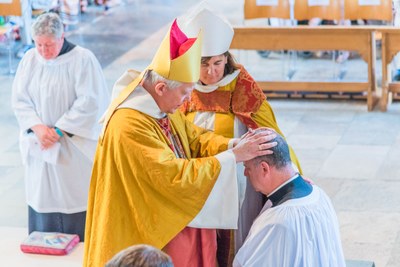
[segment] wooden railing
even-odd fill
[[[236,27],[234,37],[231,45],[231,49],[255,50],[273,50],[277,51],[286,50],[305,50],[309,51],[326,50],[344,50],[357,51],[368,66],[368,79],[364,82],[319,81],[273,81],[259,80],[258,82],[262,89],[266,91],[295,91],[318,92],[348,92],[353,93],[358,92],[366,94],[368,111],[371,111],[378,100],[376,93],[376,76],[375,72],[376,60],[376,44],[375,39],[376,27],[367,27],[325,26],[312,27],[308,26],[284,27],[271,27]]]

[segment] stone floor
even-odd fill
[[[393,103],[385,114],[376,109],[367,113],[366,101],[360,100],[347,100],[271,99],[270,103],[274,109],[279,125],[297,153],[306,176],[312,179],[328,193],[338,214],[344,252],[347,259],[353,259],[374,261],[378,267],[400,267],[400,103]],[[83,14],[81,24],[67,33],[67,38],[71,41],[91,49],[101,62],[110,90],[113,83],[127,68],[142,69],[148,64],[166,30],[168,23],[198,1],[192,0],[125,0],[125,5],[110,9],[105,15],[100,8],[90,7],[87,14]],[[10,106],[11,87],[14,77],[8,74],[7,54],[0,49],[0,161],[0,227],[27,227],[27,211],[24,199],[23,169],[19,155],[18,142],[18,126]],[[326,79],[339,70],[345,71],[344,80],[366,80],[366,64],[355,56],[342,65],[338,65],[328,58],[298,59],[296,65],[297,71],[293,79],[315,78]],[[286,61],[276,52],[266,59],[261,58],[255,52],[246,54],[235,52],[240,59],[254,76],[263,75],[257,67],[264,63],[267,67],[267,76],[275,78],[284,77]],[[215,10],[225,14],[233,24],[242,24],[241,2],[232,4],[232,1],[214,1]],[[377,67],[378,77],[380,74],[380,66],[378,61]],[[0,252],[1,258],[8,257]]]

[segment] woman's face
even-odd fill
[[[207,85],[214,84],[220,81],[224,76],[224,72],[225,66],[227,63],[227,56],[223,55],[215,56],[211,57],[207,62],[202,60],[200,72],[200,80],[203,84]]]
[[[60,52],[64,41],[64,35],[63,35],[59,38],[53,36],[41,35],[40,35],[35,37],[35,45],[38,52],[44,59],[49,60],[56,58]]]

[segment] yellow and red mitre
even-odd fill
[[[198,81],[200,76],[201,54],[201,48],[202,42],[201,33],[199,32],[196,38],[188,38],[180,29],[175,19],[166,35],[160,45],[150,65],[135,79],[128,84],[111,103],[106,113],[103,124],[103,128],[100,137],[102,139],[109,121],[115,111],[120,104],[124,102],[142,80],[145,73],[149,70],[153,70],[166,79],[186,83],[194,83]]]
[[[153,70],[165,78],[171,80],[189,83],[198,81],[200,76],[201,54],[201,36],[198,31],[197,38],[188,38],[181,30],[178,26],[176,19],[175,19],[168,33],[163,40],[151,63],[147,69]]]

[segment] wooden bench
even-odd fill
[[[328,50],[344,50],[357,51],[368,66],[368,79],[364,82],[317,81],[273,81],[259,80],[258,82],[261,88],[265,91],[291,91],[295,92],[299,91],[310,92],[335,92],[366,93],[368,112],[373,109],[378,100],[376,93],[376,76],[375,72],[376,60],[375,27],[370,26],[357,27],[335,26],[319,26],[315,27],[305,26],[297,26],[295,27],[234,27],[235,32],[231,46],[231,49],[246,50],[271,50],[275,51],[288,50],[305,50],[309,51]]]

